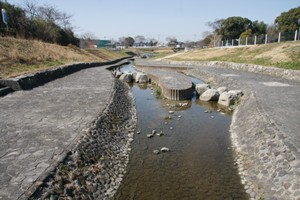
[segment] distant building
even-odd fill
[[[115,46],[116,45],[112,44],[111,40],[98,40],[97,48],[115,48]]]

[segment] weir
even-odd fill
[[[152,71],[147,72],[150,79],[161,87],[162,91],[162,93],[167,99],[176,101],[190,99],[192,96],[193,92],[192,83],[190,79],[190,78],[183,74],[173,71],[156,70],[152,70]]]

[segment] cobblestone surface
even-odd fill
[[[103,67],[97,67],[84,70],[54,81],[40,87],[35,88],[29,91],[19,91],[0,98],[0,172],[0,199],[6,200],[13,199],[17,199],[23,197],[25,192],[33,186],[45,173],[53,170],[53,166],[60,161],[71,148],[94,119],[96,119],[107,105],[111,96],[113,89],[113,83],[114,79],[110,72]]]
[[[177,68],[181,66],[186,67],[185,63],[194,68],[186,72],[216,86],[226,86],[233,89],[242,89],[245,94],[245,99],[235,112],[231,128],[233,146],[237,152],[236,163],[239,167],[239,174],[247,192],[253,199],[299,199],[300,191],[299,187],[300,173],[300,137],[299,133],[300,127],[299,119],[300,113],[300,82],[260,74],[241,71],[220,66],[200,66],[196,63],[188,62],[189,63],[171,61],[172,64],[162,63],[148,64],[154,66],[175,67]],[[143,63],[144,67],[147,64]]]

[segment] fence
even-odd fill
[[[288,41],[295,41],[300,40],[300,29],[293,32],[277,32],[269,34],[263,35],[255,35],[250,37],[242,38],[227,40],[219,40],[214,42],[214,47],[242,46],[263,44],[274,43],[278,43]]]

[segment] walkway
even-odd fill
[[[111,73],[103,67],[86,69],[28,91],[18,91],[1,98],[0,99],[0,199],[6,200],[19,198],[35,183],[37,179],[49,172],[75,142],[89,125],[101,112],[106,106],[110,98],[113,87],[114,79]]]

